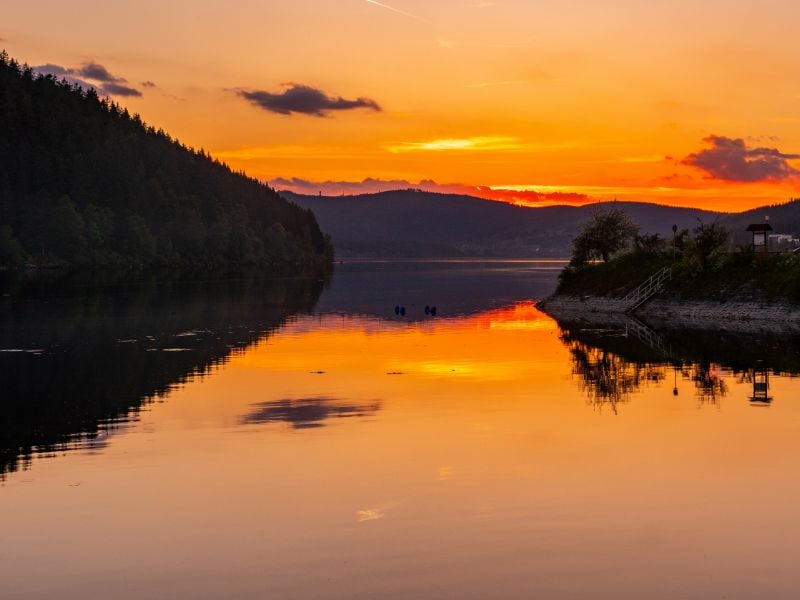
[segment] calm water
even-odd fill
[[[800,456],[800,341],[790,337],[653,331],[636,323],[612,326],[555,323],[532,303],[552,290],[560,263],[371,263],[340,265],[332,281],[241,279],[187,283],[165,276],[127,285],[105,281],[15,283],[0,300],[0,471],[4,474],[0,492],[0,598],[273,598],[277,599],[400,598],[592,598],[797,598],[800,594],[800,481],[796,475]],[[424,305],[437,305],[437,317],[425,316]],[[394,315],[395,304],[407,307],[405,318]]]

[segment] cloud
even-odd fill
[[[87,89],[94,88],[100,95],[135,97],[142,96],[142,92],[134,87],[130,86],[125,78],[113,75],[106,67],[93,61],[89,61],[81,66],[72,68],[50,63],[34,67],[37,72],[47,75],[51,75]]]
[[[158,87],[156,83],[153,82],[148,80],[141,83],[142,86],[148,88],[154,88]]]
[[[557,204],[586,204],[593,200],[590,196],[584,193],[567,190],[538,190],[533,187],[522,186],[516,189],[511,186],[486,186],[457,183],[441,184],[431,180],[422,180],[416,183],[406,180],[388,180],[369,178],[359,182],[347,181],[328,181],[318,182],[297,178],[274,178],[267,183],[279,191],[291,191],[299,194],[312,195],[320,194],[327,196],[371,194],[387,191],[412,189],[435,193],[467,195],[524,206],[541,206]]]
[[[515,189],[510,187],[496,186],[478,186],[478,195],[484,198],[523,206],[572,205],[581,205],[589,203],[595,200],[588,195],[580,192],[566,191],[542,191],[534,188],[524,189]]]
[[[105,66],[90,61],[83,66],[77,69],[72,69],[71,71],[87,79],[107,83],[127,83],[126,79],[112,75]]]
[[[792,166],[788,161],[800,159],[800,155],[783,153],[776,148],[762,147],[748,148],[744,140],[713,135],[704,139],[711,147],[690,155],[682,161],[683,164],[695,167],[707,173],[711,178],[728,181],[745,182],[770,181],[781,181],[800,175],[800,171]]]
[[[383,519],[385,516],[383,509],[379,508],[373,508],[371,509],[365,509],[356,511],[356,519],[358,523],[362,523],[372,521]]]
[[[258,90],[236,90],[237,94],[259,108],[271,112],[283,115],[291,115],[295,113],[323,117],[334,111],[340,111],[364,108],[378,112],[382,110],[377,102],[369,98],[361,97],[353,100],[349,100],[341,97],[332,97],[317,88],[301,84],[289,83],[285,91],[281,93],[274,93]]]
[[[129,86],[122,84],[108,82],[103,84],[101,89],[103,93],[116,96],[129,96],[138,97],[142,96],[141,91]]]
[[[75,71],[58,65],[47,63],[48,64],[41,65],[34,67],[35,70],[41,73],[49,75],[60,76],[65,76]]]
[[[522,147],[518,138],[503,136],[480,136],[468,138],[448,138],[417,142],[403,142],[384,146],[387,151],[395,153],[430,151],[436,152],[447,151],[481,151],[518,149]]]

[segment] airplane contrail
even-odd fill
[[[365,0],[367,3],[372,4],[385,9],[419,21],[425,21],[417,16],[399,9],[393,7],[375,0]]]

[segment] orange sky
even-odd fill
[[[166,129],[190,145],[207,149],[236,168],[266,180],[297,178],[296,189],[333,192],[384,189],[404,184],[521,200],[532,204],[617,198],[735,210],[798,196],[800,137],[800,49],[795,42],[798,5],[789,0],[688,2],[476,0],[320,0],[219,2],[208,0],[144,0],[135,4],[45,0],[5,6],[0,38],[11,55],[34,66],[50,64],[105,90],[148,122]],[[363,186],[321,185],[317,182],[360,182],[368,177],[380,181]],[[85,68],[92,63],[105,67],[106,75]]]

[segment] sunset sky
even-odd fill
[[[234,3],[206,0],[141,0],[135,3],[43,0],[7,3],[0,29],[0,44],[12,57],[46,71],[90,84],[191,146],[205,149],[231,165],[280,188],[339,194],[414,186],[535,204],[581,203],[614,198],[734,210],[800,197],[800,47],[795,38],[800,9],[796,0],[546,1],[520,0],[245,0]]]

